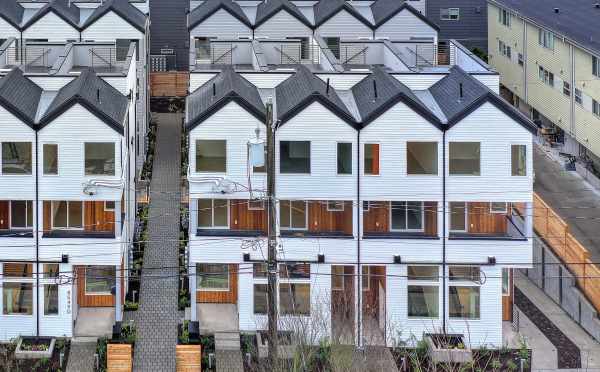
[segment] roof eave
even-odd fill
[[[76,104],[79,104],[84,107],[87,111],[91,113],[121,135],[124,135],[124,130],[123,123],[125,118],[119,123],[98,110],[86,100],[79,97],[75,96],[70,98],[50,113],[45,115],[40,121],[39,124],[38,129],[42,129],[68,110]],[[127,109],[125,112],[125,117],[127,114]]]
[[[339,109],[339,108],[321,95],[319,94],[317,95],[311,95],[307,97],[298,104],[287,111],[287,112],[280,116],[278,114],[278,119],[280,122],[280,126],[284,124],[293,118],[313,103],[318,102],[326,108],[331,112],[356,130],[360,130],[360,124],[352,117],[348,114]]]
[[[266,113],[256,109],[253,105],[249,104],[245,99],[237,95],[228,94],[218,100],[203,112],[186,123],[186,130],[190,131],[194,129],[220,110],[226,105],[231,102],[235,102],[250,114],[263,123],[266,123]]]
[[[191,30],[209,18],[213,15],[219,10],[224,10],[232,16],[237,19],[251,29],[253,27],[249,19],[241,17],[237,14],[233,12],[227,7],[221,4],[206,15],[195,21],[188,26],[188,30]]]

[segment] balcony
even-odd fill
[[[438,203],[430,201],[365,201],[363,204],[363,239],[438,239]]]
[[[249,237],[266,236],[267,232],[267,215],[265,203],[260,200],[255,201],[240,199],[200,199],[195,203],[196,207],[195,217],[197,220],[196,236],[208,237],[215,236],[230,236]]]
[[[115,239],[115,227],[117,224],[115,220],[115,203],[110,201],[43,201],[43,238],[73,238],[96,239]]]
[[[517,203],[493,202],[450,202],[449,209],[450,218],[449,239],[461,240],[528,240],[524,233],[525,229],[525,221],[522,215],[518,212]]]
[[[33,238],[33,202],[30,200],[0,200],[0,238]]]
[[[317,200],[308,201],[298,200],[282,200],[280,203],[280,236],[288,238],[301,237],[338,238],[353,238],[353,205],[352,201],[339,201]]]

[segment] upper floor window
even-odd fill
[[[352,143],[337,143],[337,174],[344,175],[348,175],[352,174]]]
[[[510,27],[511,23],[511,16],[510,12],[504,9],[500,9],[499,12],[499,23],[503,24],[505,26]]]
[[[503,42],[504,41],[499,40],[498,44],[499,48],[499,53],[504,56],[510,59],[511,59],[512,55],[512,50],[510,46]]]
[[[538,69],[539,79],[546,84],[552,87],[554,87],[554,74],[543,67],[538,65]]]
[[[583,99],[582,92],[580,89],[576,88],[574,90],[574,94],[575,102],[581,105],[583,104]]]
[[[599,77],[600,77],[600,58],[596,57],[597,56],[592,56],[592,72],[594,76]]]
[[[449,175],[467,175],[480,176],[480,142],[449,142]]]
[[[549,49],[554,50],[554,34],[550,31],[539,29],[538,40],[540,45],[544,47]]]
[[[32,201],[14,201],[14,200],[10,202],[10,229],[31,229],[33,225],[33,205]]]
[[[593,99],[592,100],[592,110],[593,114],[600,117],[600,104],[597,100]]]
[[[380,169],[380,148],[379,144],[364,144],[364,174],[369,175],[379,175]]]
[[[407,175],[437,175],[438,165],[437,142],[407,142]]]
[[[82,201],[51,201],[51,223],[52,229],[67,229],[80,230],[84,228],[83,223],[84,220],[83,216],[84,210]]]
[[[282,229],[294,229],[303,230],[307,229],[308,211],[307,205],[306,201],[298,201],[282,200],[280,203],[280,225]]]
[[[571,87],[569,82],[563,81],[563,94],[568,97],[572,96],[571,95]]]
[[[328,47],[334,56],[339,59],[340,57],[340,37],[324,37],[324,41],[325,41]]]
[[[391,230],[404,231],[423,231],[424,213],[423,202],[418,201],[414,202],[409,201],[409,202],[402,201],[400,202],[391,202]]]
[[[522,53],[518,53],[518,65],[522,67],[524,66],[524,57]]]
[[[311,169],[311,150],[310,141],[280,141],[280,173],[310,173]]]
[[[15,175],[28,174],[32,174],[32,146],[31,142],[2,142],[2,173]]]
[[[450,21],[448,20],[454,21],[459,20],[460,16],[460,9],[458,8],[443,8],[441,9],[440,10],[440,20],[441,20]]]
[[[527,172],[526,171],[526,145],[511,145],[511,176],[526,176]]]
[[[102,175],[115,176],[115,142],[89,142],[84,144],[85,150],[85,175]]]
[[[196,140],[196,172],[226,172],[226,165],[227,161],[226,150],[226,140]]]
[[[229,202],[225,199],[198,199],[198,227],[203,228],[228,228],[229,224]]]
[[[43,144],[43,175],[58,175],[58,144]]]

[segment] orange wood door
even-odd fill
[[[510,211],[506,213],[491,213],[490,208],[490,202],[472,202],[468,204],[468,232],[476,234],[504,234],[507,230],[507,215]]]
[[[266,233],[267,221],[266,204],[262,206],[264,209],[250,209],[249,206],[248,200],[230,200],[230,225],[232,230],[259,231]]]
[[[9,228],[9,201],[3,200],[1,201],[0,202],[0,229],[4,229],[5,230]]]
[[[308,218],[309,224],[308,229],[312,232],[339,232],[347,234],[352,234],[352,219],[353,213],[352,202],[346,201],[343,202],[343,210],[328,210],[328,201],[322,200],[318,201],[308,201]]]
[[[382,232],[389,232],[389,225],[390,219],[389,210],[390,204],[386,201],[378,201],[376,202],[371,202],[367,205],[369,205],[368,210],[364,210],[363,215],[364,233]]]

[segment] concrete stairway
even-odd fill
[[[242,372],[244,371],[240,345],[240,336],[239,332],[217,332],[215,335],[215,346],[216,368],[217,372]]]

